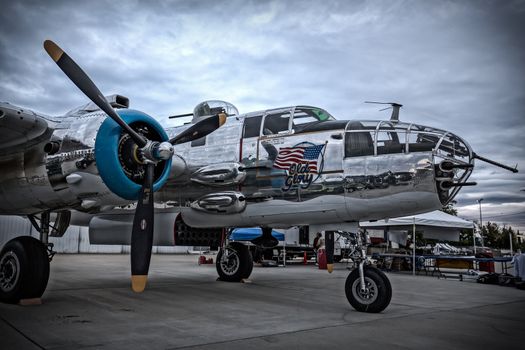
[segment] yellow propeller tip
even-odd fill
[[[334,265],[332,264],[327,264],[327,271],[330,273],[332,273],[334,268]]]
[[[50,40],[45,40],[44,43],[44,47],[49,56],[56,62],[61,58],[64,52],[63,51],[57,44]]]
[[[131,278],[132,290],[137,293],[139,293],[143,292],[146,286],[147,280],[147,275],[132,275]]]
[[[220,113],[219,116],[219,126],[221,126],[226,122],[227,116],[225,113]]]

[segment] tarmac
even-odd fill
[[[255,267],[248,283],[230,283],[217,281],[215,265],[198,265],[197,255],[153,255],[151,265],[149,283],[145,293],[135,294],[129,288],[129,255],[56,255],[52,263],[50,282],[40,305],[28,306],[0,304],[0,349],[240,349],[342,349],[346,348],[393,349],[498,349],[523,346],[525,331],[525,291],[509,287],[402,273],[387,273],[393,288],[391,305],[380,314],[361,313],[354,310],[345,299],[344,285],[348,272],[344,263],[338,264],[332,275],[312,265],[289,265],[285,267]]]

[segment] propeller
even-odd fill
[[[123,128],[133,139],[137,144],[141,148],[145,146],[147,141],[127,124],[120,117],[111,106],[97,87],[89,77],[57,44],[50,40],[46,40],[44,43],[44,47],[46,51],[59,67],[82,92],[102,110]]]
[[[191,141],[205,136],[212,132],[225,123],[227,115],[223,113],[216,114],[201,120],[167,142],[161,142],[149,140],[134,130],[119,116],[87,74],[77,65],[75,61],[60,48],[57,44],[50,40],[45,40],[44,45],[45,50],[58,66],[81,91],[124,130],[136,143],[145,164],[145,175],[134,216],[131,241],[131,279],[133,292],[141,292],[145,289],[152,251],[154,222],[154,193],[153,188],[155,167],[158,162],[169,159],[174,155],[173,145]]]
[[[175,145],[187,142],[204,137],[218,128],[225,123],[227,117],[226,113],[220,113],[205,118],[183,131],[173,138],[168,141],[173,145]]]
[[[141,292],[145,289],[149,268],[153,239],[154,214],[153,197],[154,167],[154,163],[147,163],[143,187],[141,189],[134,217],[131,240],[131,278],[133,291],[137,292]]]

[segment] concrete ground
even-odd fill
[[[40,306],[23,306],[0,304],[0,349],[176,349],[185,348],[208,349],[309,349],[329,348],[410,349],[498,349],[523,346],[525,331],[525,291],[509,287],[388,272],[393,288],[391,305],[382,314],[367,314],[354,311],[348,303],[344,293],[344,284],[348,272],[343,264],[338,264],[332,275],[311,265],[290,265],[286,267],[255,267],[251,277],[252,284],[218,282],[214,265],[197,265],[197,256],[177,255],[153,255],[149,284],[144,294],[134,294],[129,287],[129,255],[57,255],[53,261],[50,283]]]

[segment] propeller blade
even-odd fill
[[[326,252],[327,270],[329,273],[333,273],[334,263],[334,231],[325,231],[325,246]]]
[[[80,90],[92,101],[127,132],[137,144],[141,148],[145,146],[147,142],[143,137],[136,132],[117,114],[97,87],[85,72],[77,65],[75,61],[66,54],[57,44],[50,40],[46,40],[44,43],[44,47],[46,51],[59,67]]]
[[[173,138],[168,141],[173,145],[180,144],[204,137],[214,131],[221,126],[226,122],[227,115],[224,113],[220,113],[201,120],[196,123]]]
[[[154,171],[154,163],[148,163],[146,167],[146,174],[137,205],[134,218],[131,240],[131,273],[132,291],[140,293],[145,289],[150,262],[153,241],[154,219],[153,193]]]

